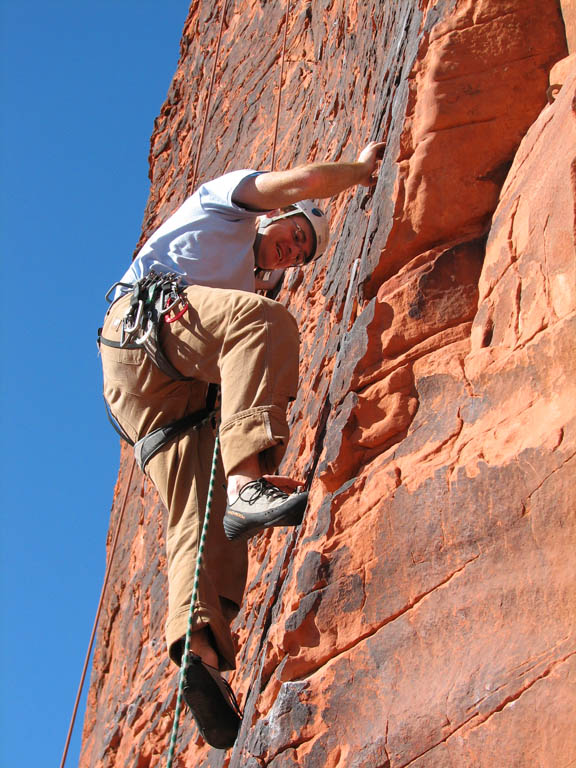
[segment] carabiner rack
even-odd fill
[[[148,274],[133,285],[129,309],[123,319],[120,344],[121,348],[130,343],[144,345],[153,332],[159,325],[163,319],[166,323],[172,323],[182,318],[190,306],[184,292],[184,288],[181,284],[181,278],[175,273],[169,273],[161,274],[151,270]],[[170,316],[170,312],[174,311],[180,305],[180,309],[174,316]]]

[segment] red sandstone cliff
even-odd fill
[[[308,160],[351,158],[369,139],[386,137],[387,149],[376,191],[345,193],[332,201],[333,244],[323,261],[287,277],[277,298],[291,307],[302,331],[301,391],[291,411],[293,435],[283,470],[311,479],[311,506],[301,530],[262,533],[251,546],[251,567],[244,605],[236,626],[240,655],[232,680],[245,708],[245,721],[235,749],[226,754],[206,747],[187,716],[182,721],[179,766],[391,768],[565,768],[576,764],[575,509],[574,457],[576,448],[575,310],[576,66],[571,58],[555,68],[556,100],[548,104],[549,70],[568,54],[560,6],[555,0],[405,0],[354,2],[298,0],[291,10],[277,168]],[[96,649],[84,733],[81,768],[155,768],[164,764],[177,683],[163,650],[165,596],[162,507],[145,477],[134,476]],[[262,0],[238,0],[229,8],[199,181],[237,167],[268,167],[285,5]],[[151,195],[144,221],[144,238],[190,193],[189,187],[217,27],[217,3],[193,2],[184,31],[179,67],[151,139]],[[128,452],[123,452],[111,523],[115,524],[127,482]],[[567,39],[574,39],[573,3],[566,0]]]

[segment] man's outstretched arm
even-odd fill
[[[355,162],[317,163],[301,166],[288,170],[267,173],[245,179],[234,192],[234,201],[238,204],[254,210],[269,210],[282,208],[305,199],[318,199],[331,197],[354,185],[372,186],[376,181],[376,171],[385,146],[385,142],[370,142],[362,151]]]

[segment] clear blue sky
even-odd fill
[[[188,8],[187,0],[111,0],[83,3],[73,0],[0,0],[1,112],[1,186],[0,225],[3,298],[1,322],[1,518],[0,755],[0,768],[55,768],[59,764],[105,568],[105,542],[119,453],[118,440],[106,421],[101,396],[101,376],[94,338],[104,310],[103,296],[108,286],[123,274],[138,238],[149,188],[147,161],[150,135],[178,61],[180,38]],[[77,766],[83,709],[66,766]]]

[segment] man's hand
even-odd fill
[[[243,180],[234,192],[233,201],[249,209],[263,212],[282,208],[305,199],[319,199],[332,197],[355,185],[372,186],[376,183],[378,165],[384,151],[385,143],[372,141],[362,150],[356,162],[316,163],[300,166],[290,170],[271,172],[249,177]]]
[[[379,166],[379,162],[383,155],[385,147],[385,142],[380,142],[372,141],[362,150],[358,157],[357,162],[365,167],[366,173],[364,177],[358,183],[364,186],[373,186],[377,180],[377,173]]]
[[[270,475],[263,475],[263,478],[272,484],[278,487],[286,493],[291,493],[295,491],[299,488],[304,488],[304,483],[296,480],[288,476]]]

